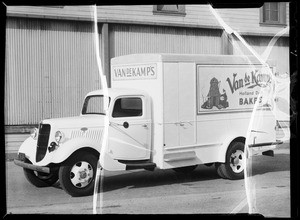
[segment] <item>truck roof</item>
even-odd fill
[[[223,55],[201,54],[181,54],[159,53],[136,53],[138,54],[133,54],[116,57],[111,59],[111,65],[128,64],[137,63],[160,62],[194,62],[198,64],[219,65],[235,65],[240,64],[245,65],[254,64],[258,65],[262,63],[254,56],[247,55]],[[271,60],[268,60],[269,65],[273,65],[272,64]]]
[[[126,96],[135,95],[139,95],[148,96],[148,94],[141,90],[132,89],[124,88],[118,88],[116,89],[112,88],[108,88],[108,92],[110,97],[113,98],[122,95],[128,95]],[[95,90],[90,92],[85,96],[102,95],[104,94],[104,90],[100,89],[101,90]]]

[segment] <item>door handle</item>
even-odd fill
[[[147,124],[143,124],[142,127],[147,128],[149,126]]]
[[[182,122],[176,122],[174,123],[175,125],[184,126],[184,123]]]

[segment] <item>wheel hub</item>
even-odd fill
[[[85,179],[88,175],[86,171],[86,170],[82,171],[79,171],[79,179]]]
[[[230,159],[230,167],[232,168],[233,172],[238,173],[242,172],[244,169],[244,152],[240,150],[237,150],[237,151],[231,154]]]
[[[76,163],[72,168],[70,174],[70,179],[73,185],[78,188],[82,188],[85,187],[92,181],[93,177],[93,170],[92,166],[88,163],[84,161],[83,161]]]

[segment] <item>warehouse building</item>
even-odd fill
[[[85,94],[92,90],[102,88],[97,67],[93,16],[95,7],[89,6],[7,6],[6,35],[5,84],[5,120],[6,132],[26,132],[45,118],[74,116],[79,115]],[[109,80],[110,74],[110,59],[117,56],[135,53],[173,53],[196,54],[252,54],[233,37],[228,35],[218,21],[211,12],[209,5],[134,5],[118,6],[97,6],[99,48],[104,72]],[[260,54],[264,52],[272,38],[279,32],[289,26],[289,2],[273,2],[264,4],[262,8],[218,9],[217,11],[227,24],[235,30]],[[270,58],[275,61],[277,75],[289,74],[289,34],[287,30],[276,42],[271,51]],[[288,112],[280,115],[280,120],[288,120]]]

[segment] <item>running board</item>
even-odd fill
[[[129,160],[119,160],[117,161],[126,165],[126,170],[141,169],[150,170],[148,171],[153,171],[155,169],[156,165],[156,164],[147,160],[139,160],[135,161]]]
[[[283,141],[278,141],[274,142],[268,142],[264,143],[252,144],[248,145],[249,148],[259,147],[268,146],[274,145],[278,145],[283,143]]]

